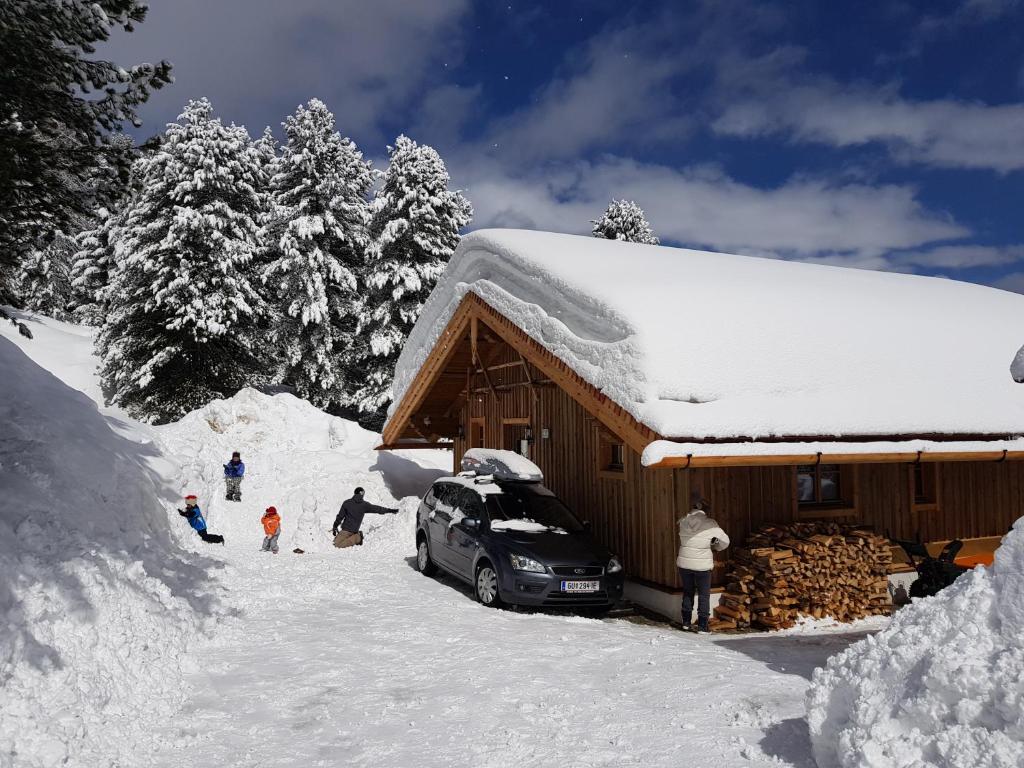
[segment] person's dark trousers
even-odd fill
[[[224,537],[221,535],[211,534],[205,531],[198,531],[197,533],[204,542],[209,543],[224,543]]]
[[[682,602],[682,622],[684,626],[691,626],[694,596],[698,597],[698,626],[707,626],[710,614],[710,601],[711,571],[698,571],[680,568],[679,571],[682,582],[683,593]]]

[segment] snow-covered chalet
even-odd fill
[[[634,582],[669,594],[677,588],[676,523],[697,491],[709,501],[715,517],[737,542],[763,523],[826,518],[872,526],[880,533],[935,542],[962,537],[982,551],[1024,513],[1024,390],[1008,369],[1024,337],[1024,296],[947,279],[877,272],[528,231],[482,230],[465,237],[424,308],[396,368],[393,405],[384,429],[384,448],[453,443],[455,467],[468,447],[506,448],[526,454],[544,471],[545,482],[593,527],[594,534],[621,556]]]

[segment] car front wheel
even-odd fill
[[[433,576],[436,572],[436,567],[431,558],[428,544],[425,538],[421,537],[418,542],[416,561],[417,569],[426,576]]]
[[[479,602],[488,607],[499,607],[502,603],[498,590],[498,576],[492,565],[486,561],[478,567],[475,582],[475,595]]]

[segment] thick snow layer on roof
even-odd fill
[[[595,238],[515,230],[483,230],[466,235],[425,307],[395,370],[394,396],[398,402],[466,292],[473,291],[643,423],[667,438],[926,434],[1012,434],[1024,432],[1024,397],[1007,369],[1019,347],[1024,318],[1024,296],[950,280],[609,241]]]
[[[932,598],[919,599],[897,613],[888,627],[831,658],[825,667],[815,671],[807,699],[808,722],[817,765],[821,768],[871,768],[879,766],[1020,768],[1024,763],[1024,660],[1024,522],[1021,518],[1003,540],[991,569],[977,568]]]

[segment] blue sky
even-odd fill
[[[321,97],[337,115],[339,128],[381,166],[388,141],[401,132],[437,147],[477,211],[472,226],[516,226],[583,233],[613,196],[636,199],[665,243],[695,247],[947,276],[1024,290],[1024,0],[956,0],[913,3],[815,2],[606,2],[602,0],[521,3],[444,0],[341,2],[322,0],[152,0],[149,19],[132,35],[118,35],[106,50],[122,64],[162,58],[174,61],[176,81],[144,107],[142,135],[159,131],[190,97],[209,96],[219,114],[258,133],[311,97]]]

